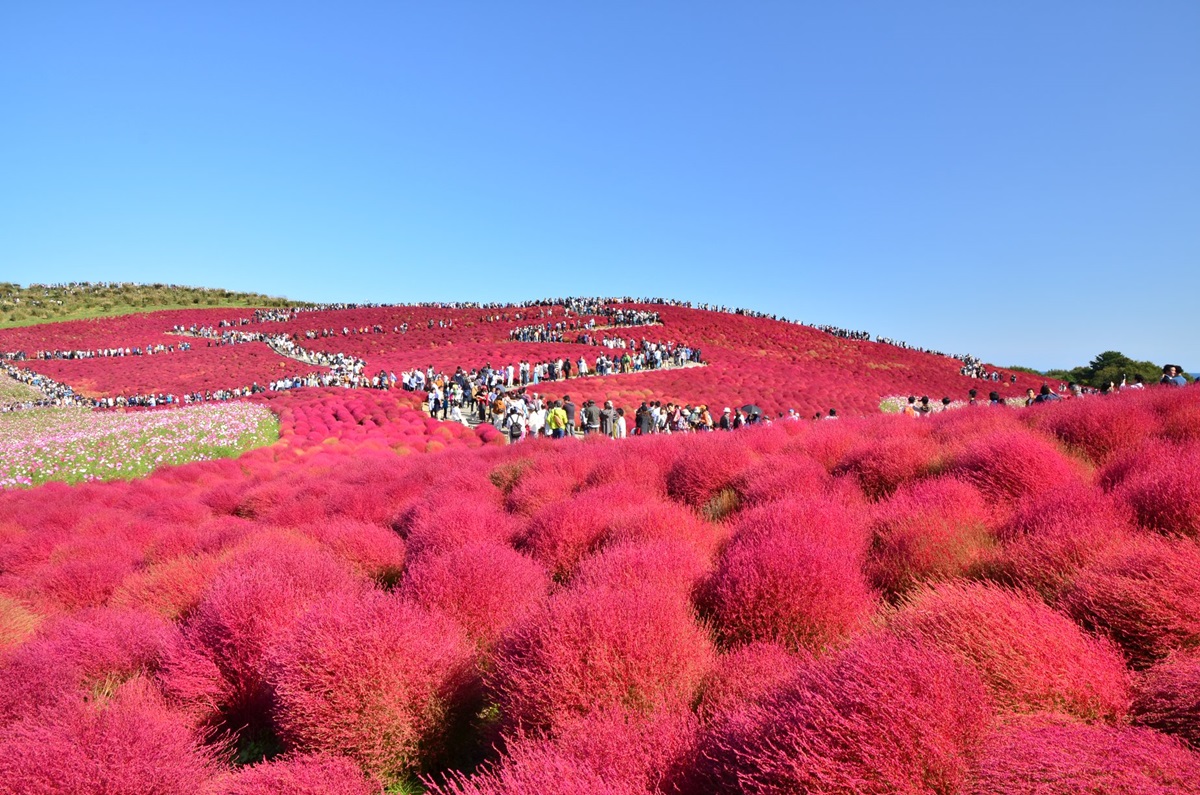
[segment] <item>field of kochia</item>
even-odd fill
[[[839,409],[841,421],[788,420],[726,432],[504,444],[494,429],[437,422],[420,412],[421,395],[394,390],[299,389],[248,398],[278,416],[280,440],[233,458],[161,468],[142,479],[10,489],[0,499],[0,794],[58,793],[255,795],[420,792],[459,795],[958,793],[1200,793],[1200,387],[1148,389],[1019,408],[979,405],[917,419],[877,412],[881,396],[910,392],[959,398],[972,386],[1010,396],[1035,383],[1027,376],[999,385],[959,376],[957,361],[766,320],[664,306],[662,326],[618,331],[700,346],[709,366],[539,385],[553,397],[761,404],[766,411]],[[519,312],[402,307],[299,314],[293,330],[338,329],[327,344],[383,368],[499,365],[523,344],[504,341]],[[66,384],[85,376],[94,395],[156,390],[156,371],[178,389],[225,389],[265,377],[232,346],[140,357],[23,363]],[[176,313],[0,331],[0,351],[67,350],[153,344],[171,325],[201,322]],[[240,310],[211,310],[189,315],[211,324]],[[378,323],[385,333],[341,334]],[[426,328],[453,315],[455,328]]]

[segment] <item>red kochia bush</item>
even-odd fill
[[[374,524],[348,519],[332,519],[304,528],[304,532],[321,542],[358,573],[384,584],[396,583],[403,571],[405,558],[405,545],[403,539],[394,531]]]
[[[545,598],[551,580],[545,569],[533,560],[509,547],[494,543],[481,542],[467,545],[436,554],[425,555],[413,564],[406,575],[402,588],[404,596],[428,610],[443,612],[458,622],[473,642],[484,649],[490,648],[504,630],[523,617]]]
[[[138,609],[157,614],[169,619],[178,619],[187,615],[199,603],[218,570],[219,562],[216,557],[209,555],[200,555],[175,558],[146,568],[128,576],[114,592],[109,603],[114,606]]]
[[[983,744],[976,778],[971,791],[977,795],[1106,795],[1120,793],[1143,795],[1182,795],[1200,792],[1200,755],[1188,750],[1176,740],[1153,731],[1135,728],[1119,728],[1048,722],[1043,726],[1035,722],[1028,725],[1018,724],[1000,729]]]
[[[898,486],[928,474],[934,464],[938,451],[935,443],[914,427],[890,428],[888,433],[863,441],[847,452],[840,462],[833,470],[834,476],[853,476],[858,480],[865,494],[872,499],[881,499],[893,493]]]
[[[727,653],[720,655],[713,669],[704,681],[698,711],[701,716],[710,719],[723,713],[736,711],[745,704],[755,701],[795,675],[804,664],[812,661],[807,654],[797,654],[775,642],[756,642],[739,647]]]
[[[11,653],[0,666],[0,722],[13,719],[59,700],[81,700],[105,693],[125,680],[156,670],[164,651],[178,634],[171,625],[157,617],[142,612],[98,608],[59,618],[43,626],[37,634]]]
[[[566,795],[600,793],[626,793],[638,795],[659,791],[675,760],[681,756],[695,735],[696,721],[689,712],[671,713],[655,716],[647,720],[617,710],[586,716],[563,726],[559,737],[523,736],[508,742],[503,759],[468,778],[454,775],[447,781],[432,785],[429,791],[438,795]]]
[[[757,702],[748,704],[739,716],[717,726],[704,741],[697,768],[699,783],[690,790],[697,793],[720,791],[711,782],[736,781],[744,794],[808,792],[884,795],[961,791],[970,774],[971,754],[989,725],[988,698],[975,675],[943,655],[892,638],[865,638],[834,657],[803,667],[793,678]]]
[[[970,443],[960,452],[953,456],[947,469],[948,474],[956,475],[976,485],[990,501],[1010,502],[1029,495],[1082,480],[1080,466],[1066,458],[1054,444],[1029,431],[1001,431]]]
[[[504,724],[510,729],[556,729],[576,717],[597,710],[617,708],[640,714],[689,706],[714,656],[709,640],[684,599],[668,591],[645,587],[626,590],[595,587],[561,592],[544,607],[506,635],[497,649],[489,685],[499,704]]]
[[[1200,547],[1190,540],[1170,540],[1151,537],[1140,539],[1106,554],[1080,573],[1062,600],[1067,611],[1086,626],[1109,636],[1119,644],[1132,664],[1143,668],[1175,651],[1200,645]]]
[[[1130,512],[1097,488],[1073,484],[1029,496],[1017,504],[1012,514],[997,530],[1003,546],[989,563],[990,574],[1005,582],[1034,589],[1053,602],[1072,582],[1080,570],[1109,551],[1126,545],[1135,533]]]
[[[734,536],[699,595],[700,607],[712,621],[718,638],[727,646],[757,641],[777,641],[792,649],[823,651],[863,626],[875,608],[874,596],[860,569],[863,528],[843,507],[829,500],[776,502],[741,514]]]
[[[782,454],[769,456],[751,466],[735,479],[733,487],[744,504],[753,506],[781,500],[786,498],[815,496],[825,491],[831,485],[828,470],[815,459],[805,455]]]
[[[1114,454],[1136,445],[1142,440],[1154,434],[1158,428],[1158,421],[1152,412],[1126,396],[1116,400],[1067,400],[1039,407],[1034,411],[1021,413],[1029,425],[1052,434],[1069,446],[1083,452],[1094,463],[1100,464]]]
[[[471,648],[459,629],[444,617],[426,612],[394,596],[377,591],[333,596],[313,606],[271,655],[276,724],[287,745],[300,752],[343,753],[357,760],[368,773],[387,778],[414,771],[440,750],[448,725],[448,715],[465,695]]]
[[[640,542],[626,542],[612,545],[583,560],[571,581],[572,587],[604,587],[622,590],[644,586],[675,592],[685,598],[689,596],[697,581],[707,573],[709,566],[707,560],[693,547],[678,541],[660,540]]]
[[[330,595],[359,589],[363,585],[326,551],[304,545],[313,542],[283,534],[267,534],[240,552],[216,578],[207,595],[195,609],[185,629],[189,644],[212,659],[229,684],[233,710],[248,708],[257,712],[268,695],[264,680],[266,652],[309,605]],[[172,665],[163,673],[169,683],[172,675]]]
[[[189,795],[204,790],[216,767],[211,751],[205,748],[183,720],[166,709],[154,691],[139,678],[122,685],[110,700],[91,704],[68,700],[29,716],[0,730],[0,792],[4,795],[28,795],[58,793],[95,793],[99,795],[118,795],[122,793],[154,793],[158,795]]]
[[[609,485],[587,490],[562,501],[546,505],[534,515],[519,540],[521,548],[526,550],[545,565],[557,578],[568,577],[582,557],[599,546],[609,532],[610,518],[629,511],[632,505],[653,500],[650,496],[615,485]]]
[[[667,472],[667,490],[670,497],[696,508],[701,508],[718,492],[732,485],[736,477],[752,463],[752,456],[739,439],[730,435],[702,435],[694,437],[682,437],[679,444],[680,455]]]
[[[944,581],[965,574],[983,559],[992,545],[992,537],[988,530],[989,511],[978,489],[967,483],[950,477],[918,482],[902,488],[891,498],[877,507],[873,524],[874,538],[868,558],[867,570],[874,584],[890,596],[898,595],[918,584]]]
[[[8,597],[0,595],[0,655],[18,646],[32,634],[40,622],[40,618],[17,601]]]
[[[520,530],[519,522],[496,505],[462,497],[454,493],[447,493],[438,498],[436,503],[412,507],[397,523],[406,540],[409,555],[416,558],[431,552],[435,553],[472,543],[486,542],[504,544],[511,542]]]
[[[1134,723],[1177,736],[1200,751],[1200,652],[1193,651],[1175,656],[1147,671],[1136,684],[1132,713]]]
[[[347,757],[323,754],[313,754],[281,758],[242,768],[235,773],[222,777],[213,788],[213,795],[345,795],[377,795],[381,790],[380,786],[366,777],[356,763]]]
[[[996,704],[1003,712],[1057,712],[1070,714],[1087,721],[1119,720],[1126,715],[1129,699],[1129,679],[1119,652],[1108,642],[1086,636],[1073,622],[1035,598],[983,583],[948,583],[914,594],[889,622],[893,631],[916,642],[940,649],[978,672]]]
[[[1137,455],[1136,460],[1112,493],[1130,506],[1135,514],[1138,522],[1143,528],[1170,535],[1200,537],[1200,442],[1184,445],[1161,443],[1148,446]]]

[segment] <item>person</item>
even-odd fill
[[[839,419],[835,408],[831,408],[828,413],[826,420],[835,420]]]
[[[1071,383],[1070,388],[1071,396],[1076,398],[1085,396],[1083,392],[1082,387],[1079,383]]]
[[[993,406],[998,405],[1004,405],[999,394],[997,391],[991,391],[989,394],[989,404]]]
[[[722,416],[718,426],[720,430],[731,430],[733,426],[731,422],[731,408],[726,406],[723,410]]]
[[[932,407],[930,405],[930,400],[928,395],[922,396],[916,408],[919,417],[928,417],[932,411]]]
[[[976,397],[977,399],[977,389],[971,388],[968,392],[969,398],[968,405],[973,407],[973,406],[977,405]]]
[[[636,433],[639,435],[647,435],[652,432],[653,424],[653,418],[647,403],[643,401],[640,406],[635,415]]]
[[[612,436],[617,412],[613,409],[613,404],[611,400],[606,400],[604,407],[599,413],[600,419],[600,433],[606,436]]]
[[[515,408],[510,411],[508,416],[509,430],[509,438],[510,444],[519,442],[522,438],[524,433],[524,418]]]
[[[1027,407],[1031,406],[1035,403],[1037,399],[1035,391],[1031,388],[1026,389],[1026,398],[1024,404]]]
[[[1043,384],[1038,395],[1033,401],[1037,403],[1045,403],[1060,400],[1061,398],[1051,390],[1048,384]],[[1073,387],[1077,387],[1077,385],[1073,385]]]
[[[1126,385],[1126,384],[1123,378],[1122,388],[1126,388],[1138,390],[1142,390],[1145,389],[1144,378],[1140,373],[1134,375],[1134,383]]]
[[[910,395],[907,399],[907,403],[902,410],[904,416],[915,418],[918,416],[916,409],[916,397]]]
[[[944,396],[941,401],[943,411],[949,409],[952,401],[948,396]]]
[[[585,409],[585,413],[586,421],[584,431],[586,436],[600,432],[601,414],[600,408],[596,405],[595,401],[589,400]]]
[[[562,406],[567,418],[566,432],[574,436],[577,426],[577,411],[576,404],[573,403],[570,396],[564,396]]]
[[[624,409],[618,407],[616,421],[614,425],[614,438],[623,439],[627,437],[627,428]]]
[[[1179,366],[1173,365],[1165,365],[1163,371],[1163,375],[1160,380],[1160,384],[1181,387],[1186,386],[1187,382],[1185,377],[1181,374]]]
[[[547,415],[546,425],[550,431],[551,437],[555,439],[560,439],[564,437],[565,432],[567,425],[567,415],[560,402],[555,400]]]

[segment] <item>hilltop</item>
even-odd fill
[[[10,328],[64,320],[115,316],[169,309],[209,307],[275,307],[307,305],[283,298],[221,289],[167,284],[84,282],[51,285],[35,284],[25,286],[0,281],[0,328]]]

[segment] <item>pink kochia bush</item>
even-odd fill
[[[875,598],[861,571],[865,531],[860,520],[838,503],[823,499],[781,501],[741,513],[732,539],[718,561],[715,571],[700,589],[699,603],[723,645],[729,646],[756,641],[776,641],[794,650],[803,649],[818,652],[839,644],[852,633],[864,627],[875,608]]]
[[[1146,667],[1175,651],[1200,646],[1200,547],[1190,540],[1172,540],[1150,537],[1109,552],[1082,571],[1062,599],[1064,608],[1085,626],[1107,635],[1119,644],[1129,660],[1135,667]]]
[[[631,715],[621,710],[609,710],[580,718],[563,725],[557,737],[521,736],[508,743],[503,758],[471,777],[457,775],[433,785],[430,791],[436,795],[589,795],[602,792],[635,795],[671,790],[665,786],[672,778],[672,767],[684,754],[693,742],[698,727],[694,717],[688,712],[669,712],[645,718]]]
[[[1062,712],[1086,721],[1116,721],[1124,717],[1129,703],[1129,678],[1119,652],[1108,642],[1086,636],[1074,622],[1033,597],[986,584],[949,583],[913,594],[890,620],[891,631],[924,646],[939,649],[978,672],[999,711],[1017,713]]]
[[[490,648],[504,630],[525,616],[543,600],[551,581],[544,568],[532,559],[506,546],[494,543],[481,542],[422,557],[410,567],[402,587],[402,593],[413,602],[430,611],[439,611],[457,621],[471,640],[483,649]]]
[[[370,591],[331,597],[313,606],[272,653],[271,677],[275,699],[275,722],[287,746],[300,752],[341,753],[353,758],[368,772],[384,779],[414,772],[440,752],[452,711],[462,703],[468,691],[471,648],[460,630],[445,617],[426,612],[391,594]]]
[[[1102,481],[1110,484],[1114,495],[1130,507],[1143,528],[1168,535],[1200,537],[1200,441],[1181,445],[1159,442],[1129,454],[1126,461],[1118,461],[1101,475]]]
[[[1145,672],[1136,685],[1132,713],[1134,723],[1177,736],[1195,749],[1200,751],[1200,652],[1194,651],[1178,654]]]
[[[1033,720],[1001,728],[983,744],[977,773],[971,793],[975,795],[1107,795],[1121,793],[1144,795],[1193,795],[1200,792],[1200,755],[1188,750],[1178,741],[1153,731],[1135,728],[1119,728]]]
[[[750,794],[809,792],[881,795],[960,792],[969,779],[973,752],[989,726],[988,697],[974,673],[943,654],[895,639],[876,637],[863,639],[833,657],[801,667],[793,677],[726,720],[718,723],[702,741],[687,793],[733,791]]]
[[[500,707],[502,720],[508,730],[555,730],[578,717],[597,710],[620,709],[642,715],[689,706],[713,660],[712,644],[692,613],[686,600],[669,590],[644,587],[625,590],[602,587],[587,587],[559,592],[546,605],[508,633],[498,646],[489,678],[490,690]]]
[[[988,528],[989,516],[987,505],[978,489],[968,483],[952,478],[937,478],[905,486],[876,508],[873,524],[874,536],[866,567],[873,583],[888,595],[900,595],[918,584],[944,581],[967,574],[984,559],[994,542]]]
[[[289,795],[376,795],[381,792],[380,786],[368,778],[354,761],[344,756],[321,754],[309,754],[281,758],[242,768],[236,772],[219,778],[213,789],[213,795],[278,795],[283,792]]]
[[[19,721],[0,728],[0,792],[4,795],[32,795],[44,793],[95,793],[102,795],[125,793],[154,793],[164,795],[188,795],[203,791],[217,768],[214,751],[201,743],[201,739],[179,716],[171,712],[144,679],[136,678],[120,686],[109,699],[88,703],[71,699],[29,714]]]
[[[1018,500],[1022,497],[1081,480],[1081,467],[1067,458],[1052,442],[1028,431],[1002,431],[972,442],[951,458],[947,472],[962,478],[977,486],[989,500],[1004,503]]]

